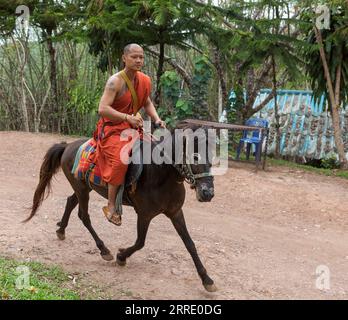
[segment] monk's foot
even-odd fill
[[[118,226],[120,226],[122,224],[122,220],[121,215],[113,211],[114,212],[110,211],[110,210],[108,206],[104,206],[102,209],[105,216],[108,220],[110,222]]]

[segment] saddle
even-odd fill
[[[139,143],[135,143],[134,147],[132,148],[131,155],[133,161],[129,164],[126,175],[125,180],[125,186],[126,188],[130,187],[130,192],[133,193],[135,192],[137,182],[142,172],[143,168],[143,140],[139,140]]]
[[[72,169],[72,174],[74,174],[75,178],[86,181],[92,189],[91,183],[98,186],[107,186],[106,182],[102,180],[101,173],[97,165],[89,161],[90,155],[95,152],[96,147],[95,140],[92,138],[87,141],[81,145],[76,154],[73,168]],[[123,188],[130,188],[130,193],[134,193],[136,189],[136,185],[139,178],[142,172],[143,168],[143,156],[142,152],[143,146],[143,141],[139,139],[139,143],[135,143],[131,151],[130,156],[132,160],[128,166],[128,167]]]

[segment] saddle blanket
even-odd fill
[[[75,157],[74,165],[72,171],[76,179],[85,180],[89,183],[91,182],[96,185],[103,186],[107,186],[106,182],[102,180],[100,170],[98,166],[90,162],[89,159],[90,155],[95,152],[96,146],[95,139],[91,138],[79,147],[78,151]]]

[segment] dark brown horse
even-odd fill
[[[188,180],[195,191],[198,201],[210,201],[214,195],[213,178],[210,173],[211,161],[204,164],[198,164],[195,159],[193,163],[171,164],[144,164],[142,172],[137,182],[136,190],[132,193],[127,187],[124,192],[123,204],[132,206],[137,214],[137,238],[134,245],[124,249],[119,249],[116,261],[119,265],[125,265],[127,260],[134,252],[143,248],[149,224],[154,217],[161,213],[165,214],[171,221],[186,247],[192,258],[203,285],[207,291],[212,292],[216,290],[213,280],[209,277],[197,253],[196,247],[187,230],[182,208],[185,200],[185,192],[184,181]],[[92,189],[107,199],[107,188],[95,185],[89,185],[84,181],[76,179],[71,172],[76,154],[79,148],[86,140],[79,140],[72,143],[62,143],[53,145],[46,153],[40,171],[40,180],[34,195],[31,213],[26,222],[34,216],[45,197],[50,191],[50,183],[53,176],[61,167],[74,192],[67,200],[65,211],[61,220],[58,224],[59,228],[56,232],[59,239],[65,240],[65,232],[72,210],[78,205],[78,215],[93,237],[103,259],[109,261],[114,259],[109,250],[98,236],[92,226],[88,211],[89,194]],[[182,122],[176,127],[182,129],[190,128],[194,131],[201,127]],[[194,139],[194,157],[198,156],[197,139]],[[174,130],[171,134],[174,148],[176,144]],[[183,149],[183,158],[186,159],[187,151],[184,144]],[[170,156],[174,159],[174,152]],[[208,148],[202,152],[208,152]],[[204,131],[208,129],[203,126]],[[157,145],[153,144],[152,149]]]

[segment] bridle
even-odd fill
[[[184,179],[187,183],[188,183],[193,187],[197,186],[196,185],[196,180],[204,177],[208,177],[213,176],[210,169],[208,172],[198,173],[200,174],[194,174],[192,170],[191,165],[185,162],[181,165],[177,164],[172,164],[173,166],[179,173]]]
[[[191,185],[192,188],[196,187],[196,180],[205,177],[212,177],[212,175],[210,168],[208,172],[198,173],[199,174],[194,174],[191,167],[191,164],[186,162],[187,158],[187,154],[185,153],[186,157],[185,161],[181,164],[170,163],[177,170],[180,175],[187,183]],[[155,141],[159,141],[154,135],[150,133],[151,138],[157,140]],[[168,157],[166,153],[164,153],[164,156],[172,162],[172,158],[169,159],[169,155]]]

